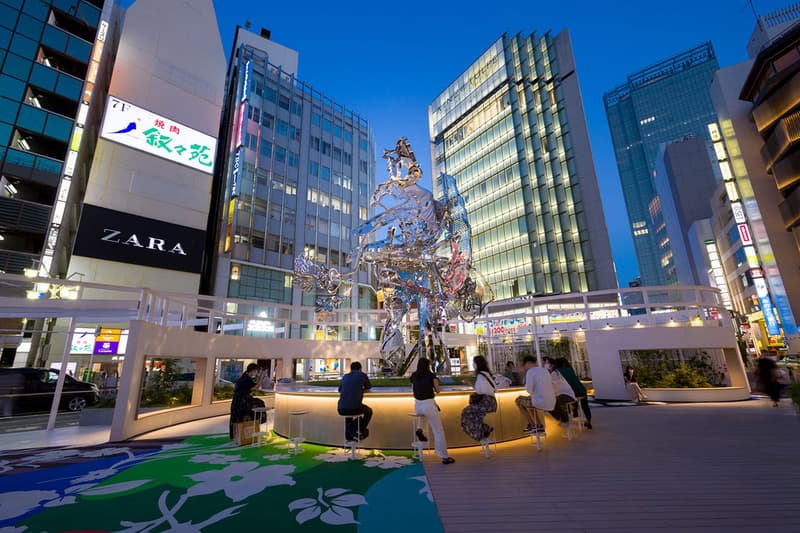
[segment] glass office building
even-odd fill
[[[491,285],[498,299],[616,288],[616,281],[569,36],[566,30],[558,35],[503,35],[429,105],[429,120],[434,177],[443,171],[454,176],[465,201],[472,227],[473,263]]]
[[[58,0],[22,1],[4,0],[0,5],[0,170],[0,270],[11,273],[20,273],[27,269],[36,270],[43,276],[65,276],[76,228],[82,192],[85,187],[107,90],[117,30],[115,2],[99,0]]]
[[[295,77],[297,53],[268,40],[266,29],[259,36],[238,27],[233,55],[230,63],[219,144],[218,176],[212,194],[212,218],[208,233],[215,253],[210,256],[205,271],[205,289],[216,295],[293,305],[293,318],[300,318],[300,305],[314,306],[314,294],[302,294],[291,282],[295,256],[304,255],[346,272],[351,268],[346,258],[354,243],[350,233],[370,213],[369,198],[375,186],[374,143],[370,126],[366,119],[330,99]],[[376,298],[366,271],[361,271],[345,308],[376,308]],[[324,338],[348,339],[352,332],[334,329],[323,334]],[[297,334],[307,338],[311,333],[303,331]]]
[[[706,125],[717,120],[708,90],[713,76],[719,67],[711,43],[710,41],[630,75],[625,83],[603,96],[636,253],[643,286],[662,285],[668,281],[665,268],[669,262],[668,251],[661,251],[657,241],[657,228],[649,208],[658,204],[652,174],[658,154],[659,145],[691,135],[710,141]]]

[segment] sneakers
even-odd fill
[[[455,459],[451,457],[447,457],[443,459],[442,460],[442,464],[451,464],[455,462]]]
[[[369,435],[369,430],[365,428],[363,428],[357,440],[365,440]]]
[[[588,421],[584,424],[586,428],[590,430],[592,429],[592,425],[590,421],[589,423]]]
[[[425,435],[422,428],[418,428],[415,433],[418,440],[422,442],[426,442],[429,440],[428,439]]]
[[[485,439],[489,438],[491,434],[494,430],[494,428],[490,426],[484,433],[482,438]]]

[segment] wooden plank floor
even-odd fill
[[[800,420],[786,399],[775,409],[766,399],[732,404],[652,405],[629,407],[597,407],[593,409],[594,430],[581,433],[572,441],[553,436],[540,453],[525,440],[499,445],[497,455],[486,460],[476,448],[450,450],[457,463],[445,466],[435,460],[425,461],[425,468],[444,528],[449,533],[539,531],[699,531],[800,532]]]

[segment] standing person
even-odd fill
[[[768,394],[773,403],[773,407],[778,407],[780,398],[781,385],[778,379],[777,372],[777,367],[775,361],[769,356],[764,355],[757,360],[757,369],[758,377],[764,392]]]
[[[528,394],[516,397],[515,403],[529,422],[525,432],[545,432],[544,416],[539,414],[534,418],[529,409],[534,408],[540,411],[547,411],[553,414],[556,403],[556,397],[548,371],[543,367],[537,366],[536,361],[532,356],[526,356],[523,360],[523,368],[526,372],[525,377],[525,387]]]
[[[574,392],[576,399],[580,397],[580,404],[586,419],[586,427],[592,430],[591,418],[592,418],[587,396],[587,390],[574,371],[567,359],[563,357],[556,359],[556,370],[562,375]],[[578,416],[576,411],[575,416]]]
[[[430,368],[430,361],[426,358],[419,358],[416,371],[410,375],[415,401],[415,413],[426,417],[433,433],[434,439],[435,452],[442,460],[442,464],[451,464],[456,461],[448,453],[444,429],[439,412],[439,408],[434,399],[436,393],[441,393],[438,379]],[[421,427],[415,431],[419,441],[428,441]]]
[[[245,371],[235,384],[233,398],[231,404],[231,408],[229,428],[229,438],[234,439],[234,424],[253,419],[252,409],[255,407],[265,407],[264,403],[261,399],[252,397],[252,390],[256,387],[259,368],[256,363],[251,363],[247,366]],[[263,423],[267,416],[263,412],[261,422]]]
[[[338,403],[338,414],[347,416],[345,436],[346,440],[363,440],[369,436],[368,426],[373,414],[372,409],[363,403],[363,394],[371,389],[372,385],[366,374],[362,372],[361,362],[355,361],[350,364],[351,373],[343,375],[339,388],[340,397]],[[361,415],[358,417],[347,415]]]
[[[634,369],[629,365],[625,368],[624,378],[628,392],[631,398],[634,399],[638,402],[642,402],[648,399],[637,382],[634,373]]]
[[[495,394],[496,387],[494,377],[489,369],[485,356],[476,356],[473,363],[476,374],[474,393],[470,395],[470,404],[463,409],[461,416],[461,423],[463,431],[474,440],[479,441],[489,437],[494,428],[487,425],[484,421],[485,414],[497,411],[497,405]]]

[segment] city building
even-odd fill
[[[710,143],[700,138],[689,136],[681,140],[665,144],[660,147],[653,172],[653,177],[656,195],[651,202],[649,211],[654,224],[656,240],[659,252],[659,263],[664,274],[663,284],[702,285],[707,278],[705,262],[697,263],[691,252],[691,247],[688,237],[690,228],[695,221],[707,219],[711,216],[710,200],[717,184],[720,180],[718,167],[712,164]]]
[[[0,43],[3,54],[0,103],[0,144],[3,148],[0,159],[0,270],[11,273],[21,273],[26,269],[36,270],[43,276],[65,277],[76,228],[82,193],[86,185],[104,104],[118,34],[118,8],[114,2],[101,0],[69,2],[55,1],[26,2],[24,8],[0,4]]]
[[[431,102],[428,111],[435,195],[440,196],[435,177],[443,172],[453,175],[466,203],[472,230],[473,265],[487,279],[498,299],[579,292],[616,288],[617,283],[589,140],[569,32],[565,30],[557,35],[502,35]]]
[[[272,318],[301,320],[301,306],[314,306],[315,295],[303,293],[291,280],[295,257],[305,255],[345,273],[350,269],[347,256],[354,244],[351,231],[369,217],[369,198],[375,186],[374,143],[369,121],[296,78],[298,53],[270,40],[269,30],[262,30],[259,36],[243,28],[237,28],[228,69],[217,169],[208,232],[210,253],[205,266],[203,291],[213,295],[284,304],[281,317],[271,316],[276,306],[264,306],[264,320],[247,324],[248,329],[264,336],[345,340],[371,334],[366,331],[354,331],[349,327],[319,325],[314,332],[307,325],[292,331],[276,330]],[[342,304],[342,309],[374,309],[378,303],[366,271],[356,272],[350,299]]]
[[[739,98],[753,103],[752,116],[756,127],[764,142],[762,154],[767,171],[773,178],[782,199],[777,206],[783,221],[784,229],[794,234],[800,260],[800,149],[800,130],[798,126],[800,98],[800,23],[795,23],[764,47],[755,58]]]
[[[657,226],[650,213],[651,204],[658,201],[652,176],[660,145],[692,135],[709,141],[706,125],[716,119],[708,90],[713,74],[719,67],[712,45],[708,42],[676,55],[628,76],[626,82],[604,95],[604,101],[641,278],[643,286],[662,285],[668,282],[667,265],[663,265],[657,233]]]
[[[119,30],[119,9],[115,2],[99,0],[52,1],[0,3],[0,167],[0,272],[46,277],[66,277],[83,195],[88,178],[104,107]],[[0,336],[1,365],[11,365],[18,359],[24,364],[31,345],[40,346],[39,332],[44,324],[40,321],[26,322],[22,318],[2,320],[2,330],[11,331],[28,330],[27,335]],[[28,298],[60,297],[57,287],[39,285],[30,287]]]

